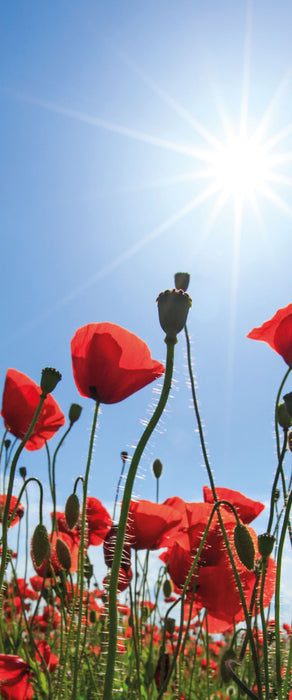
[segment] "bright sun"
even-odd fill
[[[232,135],[224,145],[214,153],[214,178],[226,199],[232,197],[236,201],[243,201],[244,198],[252,199],[256,192],[262,192],[271,175],[269,161],[264,146],[252,139],[240,136]]]

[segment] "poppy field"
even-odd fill
[[[255,700],[292,700],[291,668],[292,662],[291,620],[282,621],[280,598],[284,546],[292,545],[291,512],[291,479],[287,464],[292,447],[292,394],[284,391],[292,366],[292,303],[247,335],[251,339],[266,342],[286,364],[284,377],[275,400],[276,463],[265,532],[257,534],[253,526],[265,505],[224,485],[216,486],[208,458],[192,367],[191,346],[186,322],[193,303],[188,293],[189,274],[175,274],[175,289],[163,291],[157,298],[159,321],[165,336],[166,364],[154,360],[146,343],[128,330],[111,323],[90,323],[78,329],[71,341],[72,370],[76,386],[83,399],[93,402],[94,412],[84,475],[76,477],[73,492],[69,493],[62,512],[57,509],[56,472],[60,449],[72,430],[77,430],[82,407],[72,403],[67,418],[52,395],[62,376],[55,368],[44,368],[39,384],[15,368],[7,369],[1,412],[4,428],[1,446],[0,508],[1,536],[0,601],[1,607],[0,696],[7,700],[45,699],[160,700],[208,700],[249,697]],[[193,408],[207,477],[200,502],[187,502],[175,495],[159,502],[159,481],[164,467],[158,458],[151,464],[156,484],[156,502],[133,498],[133,486],[142,455],[166,407],[172,385],[175,350],[178,333],[185,342]],[[127,452],[121,452],[121,473],[112,514],[95,495],[89,495],[88,485],[100,405],[120,402],[159,378],[163,383],[157,404],[130,458]],[[10,534],[20,528],[26,516],[27,486],[33,480],[39,491],[39,521],[27,540],[28,555],[34,568],[34,576],[21,575],[17,571],[18,552],[11,547]],[[19,465],[23,450],[30,452],[43,449],[46,453],[52,510],[50,532],[43,522],[43,484]],[[91,564],[91,550],[100,546],[108,572],[104,578]],[[50,438],[61,435],[54,453],[50,449]],[[151,578],[153,557],[156,557],[154,586]],[[20,474],[22,486],[18,493],[14,483]]]

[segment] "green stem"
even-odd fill
[[[280,595],[281,573],[282,561],[285,539],[289,523],[289,519],[292,502],[292,492],[291,492],[288,500],[283,524],[279,543],[277,561],[276,583],[275,594],[275,633],[276,655],[276,668],[277,684],[278,700],[282,700],[282,686],[281,669],[282,665],[281,660],[280,631]]]
[[[171,386],[174,356],[174,346],[176,341],[167,341],[167,355],[164,382],[162,390],[158,404],[138,444],[132,459],[125,486],[120,518],[117,535],[114,557],[110,579],[109,590],[109,642],[103,700],[112,700],[112,696],[114,675],[117,639],[117,616],[116,599],[119,573],[128,515],[134,481],[141,457],[145,447],[161,416],[167,402]]]
[[[56,461],[57,455],[65,439],[70,431],[72,427],[73,423],[71,422],[68,428],[65,432],[56,448],[53,458],[52,464],[51,483],[51,488],[53,504],[53,512],[52,533],[57,530],[56,506],[56,486],[55,473]]]
[[[79,559],[78,574],[75,599],[74,612],[72,610],[72,618],[74,615],[77,599],[79,595],[79,609],[76,640],[76,657],[74,669],[73,691],[72,700],[77,700],[78,671],[80,662],[78,658],[79,652],[81,633],[83,610],[84,573],[85,547],[85,536],[86,514],[86,505],[88,485],[89,474],[93,450],[96,427],[99,407],[99,402],[96,401],[90,440],[87,463],[83,486],[83,504],[81,524],[81,529],[79,555]]]
[[[258,658],[251,626],[251,622],[244,595],[240,578],[235,563],[233,555],[220,511],[218,508],[218,518],[225,545],[228,553],[229,558],[236,581],[237,586],[240,596],[245,618],[249,640],[251,647],[259,695],[260,700],[262,697],[262,686]],[[186,339],[188,364],[192,395],[194,406],[199,432],[200,439],[204,460],[208,475],[214,501],[216,504],[218,501],[214,481],[206,449],[203,429],[198,406],[192,368],[191,349],[187,327],[185,324],[185,335]]]

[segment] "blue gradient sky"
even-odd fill
[[[246,334],[291,301],[291,170],[292,102],[291,4],[282,0],[276,3],[208,0],[102,2],[55,0],[44,4],[33,1],[0,4],[1,196],[1,267],[2,331],[0,345],[2,387],[7,367],[14,367],[39,381],[43,366],[56,366],[64,375],[54,394],[66,415],[71,402],[81,402],[84,413],[60,454],[57,466],[58,505],[63,508],[77,475],[84,473],[93,408],[92,402],[78,396],[71,369],[70,341],[77,327],[89,322],[109,321],[124,326],[144,339],[156,360],[165,360],[164,335],[158,323],[155,299],[160,291],[173,286],[173,273],[186,269],[191,275],[190,293],[194,301],[189,320],[199,399],[216,485],[234,488],[264,502],[268,499],[275,469],[274,400],[286,367],[282,359],[265,345],[246,339]],[[200,500],[206,480],[188,385],[184,339],[181,335],[176,349],[175,380],[167,411],[143,459],[134,492],[142,498],[155,499],[155,485],[150,465],[157,456],[164,462],[160,499],[176,494],[187,500]],[[270,143],[275,165],[269,191],[257,194],[254,208],[246,201],[238,221],[230,197],[220,209],[222,191],[210,192],[214,180],[208,175],[204,153],[214,150],[214,139],[225,144],[229,121],[236,132],[244,118],[249,136],[260,127],[264,144]],[[121,465],[120,450],[132,451],[157,396],[153,384],[120,404],[102,407],[90,479],[90,494],[111,505]],[[44,452],[24,453],[21,464],[47,484],[46,461]]]

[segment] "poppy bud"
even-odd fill
[[[50,393],[54,390],[57,384],[61,380],[62,376],[61,373],[56,370],[57,369],[47,367],[42,370],[41,381],[40,385],[42,392],[45,396]]]
[[[255,551],[254,544],[248,529],[245,525],[240,523],[235,526],[234,533],[234,542],[237,554],[241,562],[247,569],[251,571],[254,569]]]
[[[175,274],[174,278],[175,284],[175,288],[178,290],[186,291],[189,285],[190,279],[190,274],[188,273],[179,272]]]
[[[68,498],[66,502],[65,509],[65,516],[66,522],[70,530],[75,526],[78,520],[80,511],[79,500],[76,494],[72,493]]]
[[[20,476],[24,479],[26,478],[27,473],[26,466],[25,468],[24,466],[19,468],[19,472]]]
[[[273,499],[275,503],[279,500],[280,496],[280,490],[278,489],[276,489],[274,495],[274,499]]]
[[[115,549],[117,534],[118,525],[113,525],[105,537],[103,546],[105,563],[110,569],[112,566]],[[131,564],[131,549],[129,544],[124,543],[123,548],[121,563],[121,568],[124,572],[128,572],[130,568]]]
[[[6,450],[8,450],[11,444],[11,440],[9,439],[5,439],[4,444]]]
[[[56,541],[56,546],[55,546],[57,557],[62,568],[68,571],[70,570],[72,563],[72,561],[70,551],[67,545],[62,539],[58,537]]]
[[[259,552],[261,555],[263,559],[267,559],[272,552],[275,541],[275,537],[269,533],[265,533],[258,536],[258,544]]]
[[[155,459],[153,463],[152,468],[154,475],[157,479],[159,479],[161,475],[163,470],[163,466],[160,460],[159,459]]]
[[[292,431],[290,431],[288,435],[288,446],[290,451],[292,452]]]
[[[91,609],[89,615],[89,619],[92,624],[93,624],[97,621],[97,617],[96,612],[94,609]]]
[[[124,463],[127,461],[128,456],[128,452],[124,451],[122,451],[121,454],[121,458]]]
[[[230,660],[236,660],[236,655],[232,648],[227,648],[223,653],[221,657],[220,666],[220,670],[221,678],[223,683],[229,683],[232,677],[232,676],[227,666],[226,667],[226,662]]]
[[[284,401],[286,409],[290,417],[292,417],[292,392],[289,393],[283,396]]]
[[[163,587],[163,594],[165,598],[170,598],[171,595],[173,591],[173,586],[170,579],[166,579],[164,582]]]
[[[174,290],[167,290],[159,294],[157,299],[160,325],[166,333],[165,341],[176,341],[176,335],[184,328],[187,318],[188,312],[192,304],[192,301],[189,295],[181,290]]]
[[[166,630],[170,635],[172,637],[174,633],[175,629],[175,619],[173,618],[166,618],[165,623],[165,628]]]
[[[50,547],[48,535],[46,527],[42,524],[39,523],[36,527],[33,534],[32,541],[32,553],[34,562],[38,568],[48,556]]]
[[[75,423],[79,418],[81,414],[82,410],[82,407],[79,405],[75,403],[71,404],[69,412],[69,420],[71,425]]]
[[[290,428],[292,424],[292,419],[287,411],[285,403],[284,402],[279,404],[278,403],[277,412],[277,419],[279,424],[284,430],[288,430],[288,428]]]

